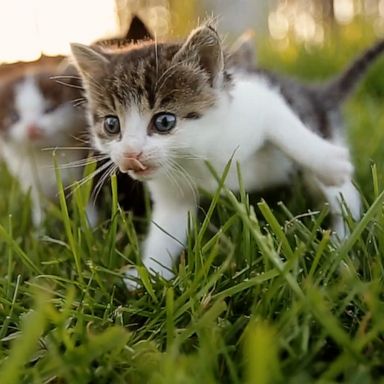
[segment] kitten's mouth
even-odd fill
[[[142,163],[142,162],[135,158],[131,157],[127,157],[125,158],[124,158],[120,161],[119,166],[120,171],[125,173],[129,171],[139,172],[141,171],[145,171],[148,167]]]
[[[152,166],[147,165],[135,158],[125,158],[120,162],[119,167],[120,171],[124,173],[128,173],[132,175],[134,177],[139,177],[137,178],[145,177],[150,175],[154,172],[155,168]]]

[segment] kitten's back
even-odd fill
[[[384,40],[380,40],[374,45],[359,56],[342,72],[334,78],[324,84],[305,84],[293,79],[282,76],[263,69],[256,68],[248,69],[249,73],[257,74],[265,78],[274,87],[276,87],[289,105],[297,114],[304,123],[323,137],[330,138],[334,136],[336,130],[343,125],[342,119],[340,115],[340,107],[348,98],[374,62],[381,56],[384,51]]]

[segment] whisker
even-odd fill
[[[77,147],[47,147],[40,149],[43,151],[49,151],[66,150],[91,150],[94,148],[88,147],[79,147],[75,146]]]
[[[100,157],[97,157],[81,159],[76,161],[61,164],[57,167],[60,169],[68,169],[72,168],[83,167],[90,164],[104,160],[108,158],[108,156],[104,156]],[[54,167],[50,165],[46,167]]]
[[[71,102],[83,101],[86,100],[84,97],[82,97],[75,99],[71,100]]]
[[[94,206],[95,205],[98,197],[104,184],[105,184],[106,180],[110,178],[112,174],[114,174],[118,168],[119,167],[115,164],[111,164],[111,166],[110,168],[106,170],[105,174],[101,177],[92,193],[91,198],[93,202]]]
[[[175,154],[174,153],[173,158],[183,160],[206,160],[206,158],[202,156],[193,155]]]
[[[82,100],[84,101],[80,101],[78,102],[73,104],[74,107],[76,108],[80,106],[81,106],[81,105],[86,103],[86,100]]]
[[[184,196],[184,194],[183,190],[177,181],[177,180],[173,175],[171,171],[172,171],[172,167],[168,167],[167,161],[165,162],[160,162],[160,165],[165,173],[166,176],[177,189],[180,195],[180,196]]]
[[[82,97],[80,98],[79,98],[71,100],[72,105],[75,107],[79,106],[87,102],[86,98]]]
[[[104,183],[108,177],[112,169],[113,171],[113,164],[110,164],[98,181],[94,188],[93,189],[91,196],[91,200],[95,203],[98,195]]]
[[[68,83],[62,82],[64,81],[56,80],[55,81],[55,82],[62,85],[67,86],[71,88],[79,89],[83,90],[83,87]]]
[[[55,76],[52,76],[49,78],[54,80],[58,79],[76,79],[81,80],[81,77],[80,76],[68,75],[59,75]]]
[[[85,177],[65,187],[64,190],[66,191],[69,189],[73,188],[71,192],[66,195],[68,197],[72,195],[76,190],[86,183],[91,180],[97,175],[109,167],[113,162],[112,159],[101,166],[93,172]]]
[[[154,40],[155,56],[156,72],[156,78],[158,78],[159,68],[158,51],[158,47],[157,34],[155,31]]]
[[[197,189],[196,184],[192,177],[191,176],[182,165],[170,158],[168,161],[171,166],[176,173],[178,175],[182,178],[190,190],[192,194],[195,201],[196,203],[197,201]]]
[[[78,136],[71,136],[74,140],[84,144],[89,144],[91,142],[90,139],[84,139]],[[88,135],[89,138],[89,133],[87,132],[83,132],[82,136]],[[91,147],[90,147],[89,149],[95,149]]]

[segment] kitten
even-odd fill
[[[338,114],[334,111],[332,101],[342,97],[353,83],[353,75],[357,76],[383,49],[383,44],[374,49],[331,85],[318,88],[306,86],[283,80],[264,71],[251,71],[237,66],[229,67],[227,55],[216,31],[211,25],[203,25],[193,31],[183,43],[148,43],[130,46],[120,50],[106,51],[77,44],[72,45],[73,57],[82,77],[88,103],[87,108],[94,146],[101,152],[109,155],[122,172],[126,172],[135,179],[146,182],[153,201],[153,216],[143,251],[143,263],[150,271],[168,279],[173,276],[172,267],[186,240],[189,213],[195,213],[197,205],[195,186],[201,186],[213,192],[218,185],[203,162],[207,160],[221,173],[231,157],[240,164],[245,187],[249,192],[290,182],[294,173],[301,170],[312,179],[313,187],[322,192],[330,204],[335,221],[335,230],[342,239],[346,234],[342,218],[341,193],[347,207],[357,220],[360,215],[360,198],[351,181],[352,168],[342,132],[338,127]],[[232,167],[226,179],[226,185],[233,190],[238,190],[236,167]],[[136,269],[126,274],[127,288],[135,288]]]
[[[10,75],[0,85],[0,133],[1,153],[10,173],[19,181],[21,188],[25,193],[30,190],[33,208],[32,217],[34,225],[39,226],[44,218],[43,208],[43,196],[54,200],[57,195],[56,179],[52,158],[52,151],[44,151],[43,148],[62,147],[78,147],[82,144],[74,138],[86,130],[86,123],[83,109],[74,107],[74,100],[81,98],[81,89],[73,77],[73,71],[62,72],[57,70],[56,63],[37,69],[31,69]],[[58,152],[58,163],[77,162],[86,157],[86,152],[81,150]],[[81,178],[82,168],[64,168],[61,172],[64,187]],[[70,86],[64,87],[51,78],[60,75],[69,76],[67,80]]]

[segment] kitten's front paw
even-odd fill
[[[315,171],[318,177],[325,185],[330,186],[339,186],[351,179],[352,174],[353,170],[353,166],[349,158],[349,153],[346,148],[331,144],[329,144],[318,160]]]

